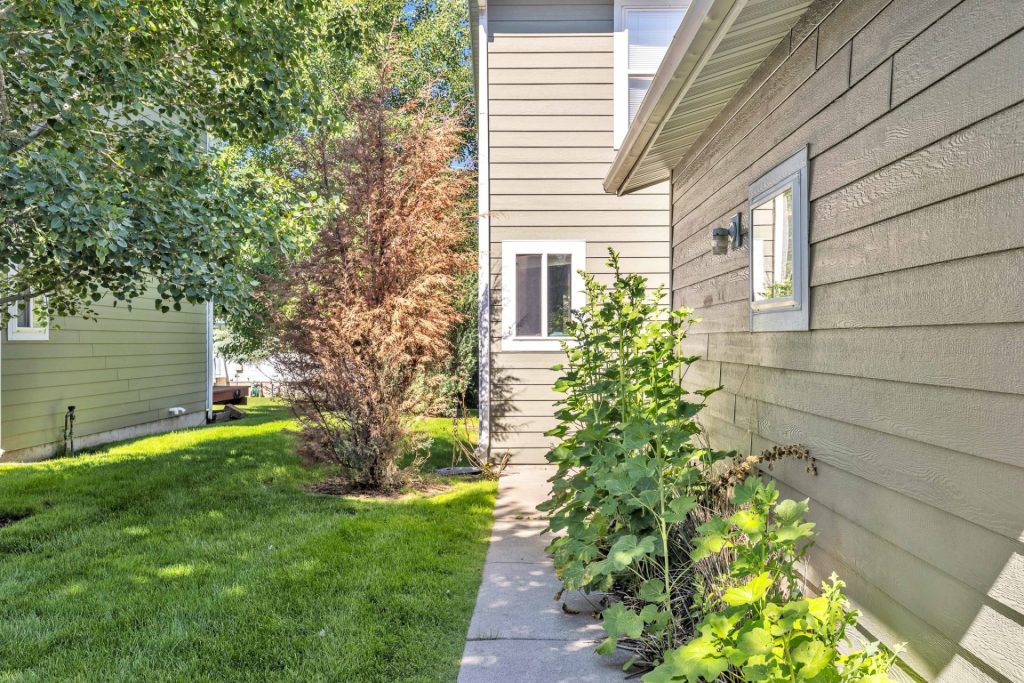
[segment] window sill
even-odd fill
[[[25,341],[48,341],[49,337],[49,328],[16,328],[14,329],[9,329],[6,341],[10,342]]]
[[[517,338],[507,337],[502,339],[501,348],[502,352],[509,351],[562,351],[562,341],[571,341],[571,338]]]
[[[759,311],[751,311],[751,332],[755,333],[762,332],[809,331],[809,312],[807,307],[801,307],[782,310]]]

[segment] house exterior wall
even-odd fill
[[[807,11],[820,19],[786,41],[715,121],[672,175],[672,279],[674,307],[692,307],[703,320],[688,341],[689,350],[703,356],[683,381],[689,386],[724,385],[702,417],[716,447],[758,452],[774,444],[803,443],[818,460],[818,475],[808,475],[797,462],[774,466],[783,496],[811,499],[811,516],[819,535],[811,556],[810,576],[817,581],[835,569],[865,614],[866,631],[888,643],[908,641],[907,660],[924,679],[941,681],[1024,680],[1024,227],[1024,3],[1015,0],[820,0]],[[807,332],[750,333],[748,247],[720,256],[711,255],[710,229],[747,210],[748,185],[803,146],[810,145],[810,328]]]
[[[490,200],[491,404],[491,446],[494,453],[510,452],[515,463],[542,463],[552,440],[542,434],[554,425],[552,385],[557,375],[549,369],[564,358],[560,352],[508,352],[501,349],[501,261],[503,240],[586,240],[587,270],[610,282],[606,262],[609,245],[620,251],[623,269],[648,275],[652,287],[668,284],[668,183],[625,198],[605,194],[601,183],[613,158],[613,5],[611,1],[555,2],[501,0],[487,4],[488,42],[479,49],[487,49]]]
[[[109,440],[202,423],[205,419],[206,385],[206,307],[183,305],[183,311],[163,314],[153,310],[147,298],[130,311],[122,304],[115,307],[106,299],[95,305],[98,321],[75,318],[57,318],[47,341],[9,341],[5,335],[0,347],[0,446],[4,451],[3,460],[36,459],[54,454],[62,441],[65,410],[70,405],[76,405],[75,446],[84,447]],[[187,410],[181,417],[172,417],[167,409],[178,406]]]

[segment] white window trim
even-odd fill
[[[585,302],[585,291],[583,278],[579,271],[584,270],[586,265],[586,241],[524,240],[506,240],[501,242],[502,256],[502,305],[501,324],[502,336],[501,347],[502,351],[553,351],[561,350],[561,343],[569,339],[564,337],[517,337],[515,333],[516,289],[516,255],[521,254],[537,253],[548,254],[570,254],[572,265],[572,290],[571,303],[573,311],[581,309]],[[542,282],[542,297],[546,299],[546,277]],[[546,307],[542,302],[542,321],[546,324]]]
[[[628,33],[625,19],[627,11],[648,9],[653,10],[675,8],[683,10],[684,14],[689,8],[690,0],[615,0],[614,6],[613,61],[614,66],[613,83],[614,92],[613,111],[613,148],[618,151],[629,129],[629,100],[628,83],[629,79],[628,60]]]
[[[8,323],[7,336],[7,341],[45,341],[49,339],[49,323],[43,326],[20,327],[17,320],[18,308],[17,304],[13,304],[8,308],[9,312],[12,316]]]
[[[752,184],[749,188],[749,199],[747,215],[748,232],[753,229],[753,209],[789,188],[793,188],[793,295],[785,298],[758,301],[754,300],[755,283],[754,242],[752,232],[748,237],[750,241],[750,286],[748,296],[750,304],[750,328],[752,332],[781,331],[809,331],[809,268],[808,215],[809,211],[807,146],[805,146]]]

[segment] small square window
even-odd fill
[[[560,348],[560,341],[567,338],[571,313],[583,304],[583,283],[578,271],[585,267],[585,242],[527,241],[504,241],[502,245],[502,350],[556,350]]]
[[[805,147],[749,187],[750,284],[751,331],[768,331],[808,330],[809,324],[807,151]]]
[[[8,332],[7,337],[9,341],[47,340],[49,336],[49,325],[45,297],[24,298],[9,307],[11,318],[8,324]]]

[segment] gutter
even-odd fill
[[[479,420],[478,453],[486,458],[490,452],[491,383],[490,266],[490,228],[489,145],[488,36],[486,3],[481,2],[478,13],[476,70],[477,84],[478,131],[478,361],[478,414]],[[473,4],[479,0],[468,0]]]
[[[747,0],[693,0],[661,63],[637,114],[626,135],[603,183],[606,192],[621,195],[640,188],[627,188],[632,177],[650,146],[657,138],[679,103],[684,98],[732,24],[747,4]]]

